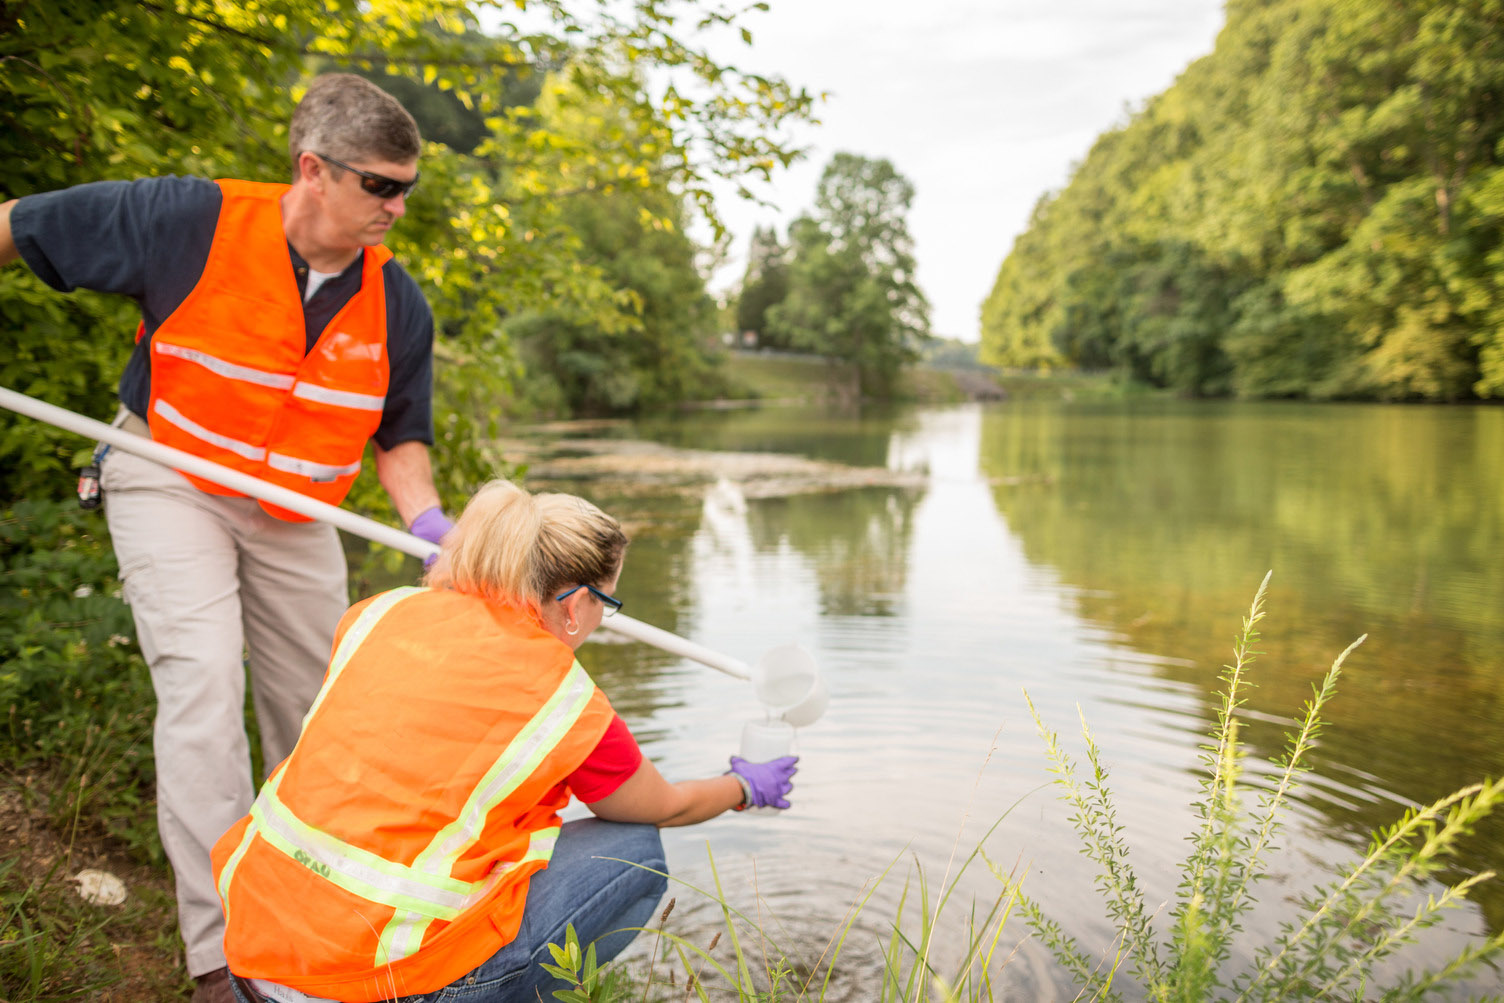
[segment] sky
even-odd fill
[[[908,223],[915,242],[919,283],[931,303],[932,330],[938,336],[978,341],[980,308],[1002,263],[1040,196],[1061,187],[1100,133],[1127,120],[1127,110],[1168,87],[1189,63],[1210,52],[1224,19],[1220,0],[788,0],[771,0],[770,12],[750,12],[742,22],[753,32],[753,46],[724,54],[738,67],[783,78],[814,93],[829,92],[816,113],[822,124],[795,133],[796,144],[811,147],[807,158],[755,190],[778,209],[759,208],[728,193],[716,202],[734,237],[730,258],[711,282],[717,292],[740,281],[754,225],[776,225],[785,240],[787,222],[812,208],[820,171],[837,151],[888,159],[916,188]]]

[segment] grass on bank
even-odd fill
[[[957,403],[969,400],[1107,400],[1157,393],[1149,388],[1128,383],[1116,373],[1002,371],[977,365],[962,366],[921,363],[904,370],[898,396],[904,402],[931,404]],[[845,403],[851,380],[842,364],[816,356],[772,352],[738,351],[730,353],[726,365],[727,375],[746,397],[763,405]]]
[[[1030,929],[1053,951],[1085,1000],[1421,999],[1443,993],[1459,978],[1499,959],[1504,933],[1471,944],[1450,962],[1383,987],[1372,985],[1378,964],[1461,904],[1486,874],[1467,876],[1418,899],[1422,881],[1437,882],[1455,845],[1504,798],[1504,782],[1483,782],[1410,812],[1374,837],[1367,853],[1328,882],[1305,891],[1293,920],[1268,944],[1247,944],[1240,925],[1269,862],[1283,807],[1298,789],[1347,653],[1330,668],[1297,722],[1270,790],[1245,783],[1237,720],[1264,610],[1261,586],[1238,638],[1203,763],[1197,827],[1172,904],[1155,908],[1134,871],[1113,806],[1104,756],[1083,726],[1088,762],[1080,769],[1045,723],[1038,723],[1060,791],[1071,806],[1083,851],[1100,867],[1099,887],[1117,935],[1109,944],[1079,944],[1048,913],[1048,895],[1030,890],[987,855],[985,836],[961,863],[935,881],[917,864],[908,870],[896,914],[874,918],[866,912],[878,882],[897,880],[898,861],[870,883],[810,963],[803,944],[780,944],[777,920],[735,912],[719,886],[701,891],[722,906],[720,943],[667,929],[648,931],[656,944],[654,968],[646,973],[606,965],[584,986],[588,947],[563,945],[554,963],[582,979],[573,1000],[825,1001],[844,975],[872,981],[884,1002],[1001,1000],[1009,947]],[[168,874],[155,834],[150,753],[151,693],[99,517],[60,503],[22,503],[0,515],[0,848],[0,1001],[24,1003],[85,998],[130,1003],[187,997]],[[83,867],[100,867],[126,876],[130,896],[122,907],[90,906],[79,898],[69,879]],[[843,951],[873,926],[884,927],[882,972],[850,972]],[[963,876],[980,862],[997,877],[997,892],[979,904],[956,896]]]

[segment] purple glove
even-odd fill
[[[440,544],[443,538],[453,527],[452,521],[445,516],[441,506],[433,506],[416,516],[409,527],[412,534],[435,544]],[[424,562],[425,570],[436,560],[437,554],[428,557]]]
[[[797,771],[798,756],[786,756],[762,763],[752,763],[738,756],[731,756],[729,773],[737,774],[749,796],[744,807],[771,807],[781,809],[788,809],[791,805],[785,796],[792,790],[791,778]]]

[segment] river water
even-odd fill
[[[1093,956],[1111,956],[1114,934],[1056,788],[1025,695],[1071,756],[1084,761],[1083,717],[1100,747],[1137,877],[1160,927],[1170,911],[1198,795],[1200,745],[1216,712],[1219,674],[1260,580],[1272,570],[1262,642],[1244,715],[1250,783],[1265,788],[1285,730],[1328,663],[1358,636],[1305,787],[1294,798],[1235,964],[1296,914],[1295,900],[1336,866],[1359,858],[1371,830],[1462,785],[1504,772],[1504,409],[1177,402],[1074,403],[1049,401],[916,409],[862,416],[767,408],[549,433],[546,447],[569,454],[572,440],[644,440],[670,447],[809,458],[904,475],[815,492],[757,478],[755,461],[724,482],[634,476],[631,461],[610,476],[539,463],[528,485],[581,492],[624,520],[634,538],[619,589],[629,614],[750,662],[774,645],[796,641],[814,652],[833,698],[824,718],[797,736],[801,765],[791,811],[772,817],[732,815],[664,835],[675,876],[703,889],[715,882],[787,953],[812,970],[862,897],[829,999],[872,1000],[894,917],[917,930],[921,874],[933,912],[939,888],[957,885],[940,918],[936,961],[951,966],[975,902],[980,917],[1002,890],[991,869],[1022,876],[1024,889]],[[638,644],[612,644],[604,631],[580,656],[670,779],[719,771],[758,708],[746,684]],[[1000,999],[1071,999],[1075,993],[1017,915],[1003,928],[991,969]],[[1433,962],[1504,926],[1504,894],[1489,886],[1426,936],[1406,961]],[[702,947],[722,924],[718,905],[682,886],[668,927]],[[1468,839],[1448,878],[1504,865],[1504,817]],[[1485,971],[1464,988],[1496,990],[1500,976]],[[986,852],[956,877],[978,844]]]

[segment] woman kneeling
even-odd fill
[[[578,646],[621,604],[613,596],[628,540],[615,520],[581,498],[557,494],[532,495],[507,482],[492,482],[476,494],[449,535],[424,587],[399,588],[354,605],[341,620],[327,674],[293,753],[271,774],[249,814],[217,842],[212,858],[227,922],[225,947],[237,999],[358,1003],[395,999],[491,1001],[548,999],[552,981],[538,964],[571,923],[603,962],[619,952],[651,915],[667,883],[658,826],[692,824],[747,805],[786,807],[794,758],[753,765],[733,758],[731,774],[669,784],[641,753],[629,731],[573,656]],[[559,813],[574,795],[596,816],[561,825]]]

